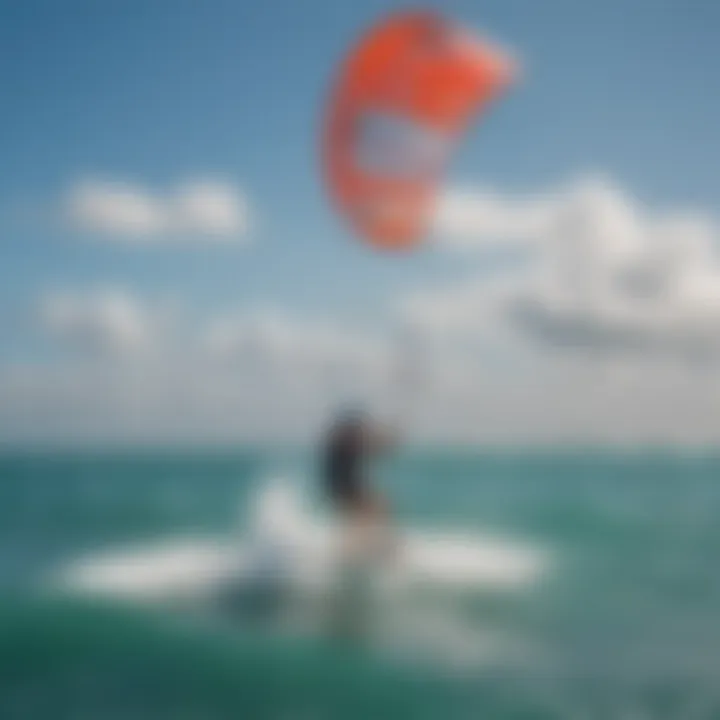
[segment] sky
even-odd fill
[[[719,438],[716,325],[720,330],[720,272],[715,255],[720,178],[720,97],[716,91],[720,61],[720,5],[702,0],[545,0],[446,1],[435,6],[448,18],[485,33],[512,49],[523,67],[518,84],[463,136],[447,172],[431,243],[396,257],[371,250],[350,233],[329,204],[320,175],[318,145],[328,92],[339,63],[360,32],[401,4],[373,0],[362,3],[219,0],[132,0],[111,4],[88,0],[0,2],[0,443],[227,442],[310,436],[335,404],[351,398],[390,413],[401,405],[418,439],[448,442],[716,442]]]

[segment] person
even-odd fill
[[[388,562],[393,563],[400,558],[399,545],[390,524],[388,503],[381,493],[371,485],[368,466],[373,458],[395,446],[398,440],[382,430],[359,410],[345,410],[335,417],[323,438],[321,478],[323,492],[339,519],[339,533],[335,535],[333,551],[336,555],[338,580],[332,593],[329,616],[332,632],[344,640],[356,640],[365,636],[372,617],[374,577],[374,570]]]
[[[390,512],[388,503],[384,496],[371,484],[368,467],[371,460],[397,446],[397,437],[373,422],[361,411],[351,410],[342,413],[335,418],[324,440],[323,447],[322,479],[324,493],[333,508],[348,525],[388,525]]]

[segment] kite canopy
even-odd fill
[[[396,249],[412,247],[423,237],[432,214],[436,190],[452,146],[472,118],[511,81],[512,63],[498,49],[449,24],[432,12],[404,12],[386,19],[367,33],[345,60],[330,101],[324,136],[324,170],[329,191],[340,213],[363,238],[379,248]]]

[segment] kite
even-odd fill
[[[512,82],[515,67],[505,52],[431,12],[402,12],[385,19],[366,33],[344,61],[332,91],[325,119],[322,154],[324,175],[330,197],[338,211],[359,236],[376,248],[400,250],[414,247],[426,236],[435,205],[435,200],[450,154],[469,124]]]

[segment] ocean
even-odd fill
[[[195,537],[234,537],[248,520],[247,508],[259,483],[272,474],[290,474],[313,497],[313,459],[302,451],[256,450],[149,450],[102,452],[3,452],[0,465],[0,719],[120,720],[142,718],[286,720],[436,718],[440,720],[491,718],[720,718],[720,455],[699,452],[546,450],[538,451],[416,450],[388,460],[378,471],[400,525],[497,538],[537,550],[544,569],[534,581],[511,589],[489,586],[434,602],[431,614],[412,631],[393,618],[378,633],[348,641],[320,632],[290,633],[259,623],[237,622],[209,607],[203,612],[55,591],[49,578],[77,559],[113,549]]]

